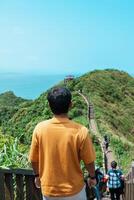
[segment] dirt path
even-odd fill
[[[107,151],[105,153],[107,161],[107,169],[109,170],[111,167],[111,163],[114,159],[115,160],[112,150],[111,151],[110,146]]]
[[[109,146],[107,150],[106,150],[103,143],[103,139],[100,133],[99,132],[96,122],[94,119],[91,119],[90,122],[90,130],[95,134],[98,139],[100,143],[103,155],[103,159],[104,161],[105,160],[107,165],[106,166],[107,169],[105,169],[105,172],[111,168],[111,163],[114,159],[115,160],[113,153],[110,147]],[[101,199],[103,200],[110,200],[110,196],[108,195],[106,195],[106,196]],[[103,167],[104,169],[105,167],[105,163],[103,160]]]
[[[106,157],[107,165],[107,169],[108,171],[111,167],[111,163],[114,159],[113,153],[111,149],[110,148],[109,146],[107,151],[104,150],[105,155]],[[103,196],[102,200],[110,200],[110,198],[111,200],[110,195],[108,195],[104,197]]]

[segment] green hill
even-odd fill
[[[120,165],[126,170],[134,158],[134,78],[127,73],[116,70],[105,70],[101,71],[97,70],[90,73],[88,73],[77,79],[72,82],[68,83],[69,87],[73,89],[73,91],[80,90],[90,99],[94,106],[96,119],[101,135],[104,136],[105,134],[109,135],[111,142],[111,146]],[[78,107],[81,108],[81,106]]]
[[[7,91],[7,92],[0,94],[0,107],[7,106],[17,106],[21,103],[25,101],[27,100],[24,100],[24,99],[20,97],[16,97],[14,93],[11,91]]]
[[[29,105],[31,101],[27,100],[24,99],[20,97],[16,97],[14,93],[11,91],[10,91],[0,94],[0,166],[7,167],[17,167],[21,162],[21,167],[24,167],[27,162],[27,156],[26,152],[28,148],[27,145],[20,144],[19,140],[16,138],[11,136],[11,134],[6,134],[7,132],[5,131],[7,124],[12,117],[17,113],[19,109],[25,105]]]
[[[125,167],[134,157],[130,156],[129,160],[124,161],[127,152],[132,155],[133,150],[134,138],[134,78],[128,74],[124,72],[116,70],[110,70],[96,70],[66,83],[66,86],[72,91],[73,97],[73,105],[72,109],[69,114],[71,118],[77,121],[82,123],[87,126],[86,113],[86,106],[82,98],[78,95],[77,91],[82,91],[90,100],[94,106],[96,119],[100,132],[102,135],[108,134],[111,139],[111,146],[120,157],[120,161]],[[42,94],[41,94],[39,98],[34,101],[26,101],[24,100],[20,103],[16,103],[17,109],[13,111],[11,115],[1,125],[1,132],[18,138],[20,142],[29,145],[31,141],[32,132],[36,124],[41,121],[50,118],[52,115],[49,109],[48,104],[46,98],[47,92]],[[9,104],[15,101],[10,101],[10,94],[9,97]],[[60,85],[64,85],[64,81],[58,84]],[[8,103],[5,104],[8,105]]]
[[[73,90],[77,90],[80,89],[89,97],[94,105],[96,118],[99,126],[113,131],[117,134],[121,136],[123,135],[124,136],[129,140],[134,142],[134,78],[128,75],[127,73],[116,70],[105,70],[103,71],[95,71],[87,74],[83,76],[76,80],[75,87],[74,85]]]
[[[20,107],[20,105],[24,105],[27,102],[29,102],[29,100],[26,100],[20,97],[16,97],[14,93],[11,91],[10,91],[0,94],[0,126],[4,125],[6,121],[7,123],[19,109]]]

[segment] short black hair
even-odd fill
[[[116,161],[112,161],[111,163],[111,167],[114,168],[118,167],[117,166],[117,162]]]
[[[70,90],[64,87],[56,87],[58,88],[54,88],[48,92],[47,99],[49,103],[49,105],[53,113],[57,115],[68,113],[69,107],[71,102],[72,96]]]

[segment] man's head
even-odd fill
[[[69,108],[71,104],[71,100],[72,96],[70,91],[66,88],[62,87],[57,87],[59,88],[55,88],[51,90],[48,94],[47,98],[49,103],[49,105],[52,111],[55,115],[65,114],[68,113]]]
[[[117,166],[117,162],[116,161],[112,161],[111,163],[111,167],[114,168],[118,167]]]

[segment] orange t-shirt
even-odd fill
[[[83,160],[87,165],[95,160],[95,152],[90,138],[88,133],[88,129],[82,125],[79,124],[72,121],[67,118],[54,117],[52,119],[39,123],[35,128],[33,135],[31,147],[29,157],[29,162],[39,162],[39,174],[40,176],[42,193],[47,196],[70,196],[80,192],[84,185],[83,175],[80,166],[80,161]]]

